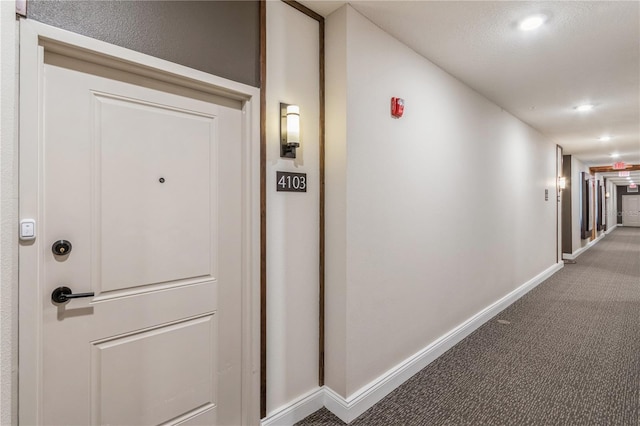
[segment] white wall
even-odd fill
[[[346,277],[346,250],[347,246],[346,229],[347,196],[346,191],[347,155],[347,71],[346,27],[347,7],[342,7],[325,22],[325,67],[326,89],[325,108],[326,114],[325,165],[325,222],[326,227],[325,238],[326,243],[325,258],[325,329],[331,331],[325,334],[325,367],[325,383],[331,383],[331,388],[343,396],[346,392],[346,349],[347,339],[346,304],[347,300]]]
[[[327,83],[328,105],[347,105],[341,121],[327,120],[328,139],[327,216],[337,223],[344,221],[344,229],[330,228],[327,248],[328,305],[344,310],[345,324],[327,323],[327,341],[344,341],[345,357],[331,353],[344,348],[327,345],[327,385],[345,398],[550,266],[556,262],[555,144],[381,30],[349,6],[328,18],[327,59]],[[401,96],[406,101],[405,117],[397,121],[389,116],[390,97]],[[346,45],[346,68],[340,58]],[[544,200],[544,190],[549,189],[549,201]]]
[[[0,388],[0,425],[16,424],[16,412],[17,400],[13,396],[17,389],[17,336],[15,319],[17,315],[17,220],[18,215],[17,190],[17,140],[15,136],[16,129],[17,69],[17,44],[15,14],[15,3],[11,1],[0,1],[0,211]]]
[[[267,415],[318,386],[318,347],[319,213],[319,31],[318,22],[280,1],[268,1],[267,5],[267,76],[266,95],[267,115],[266,119],[267,141],[267,355]],[[299,105],[301,117],[301,146],[295,160],[280,158],[279,102]],[[308,189],[306,193],[276,192],[276,170],[307,173]]]

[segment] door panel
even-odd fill
[[[241,111],[229,105],[222,105],[183,95],[175,85],[159,91],[160,83],[142,85],[138,76],[111,78],[107,68],[85,73],[73,60],[49,53],[44,64],[42,124],[41,233],[43,267],[39,283],[43,291],[42,309],[41,406],[44,425],[107,424],[240,424],[241,414],[241,190]],[[96,296],[55,304],[50,297],[54,289],[64,285],[76,292],[94,292]],[[68,255],[54,256],[50,248],[53,241],[66,238],[74,245]]]
[[[211,363],[215,356],[215,333],[214,314],[206,316],[111,339],[93,343],[91,361],[92,367],[93,419],[92,424],[157,424],[183,415],[199,407],[213,407],[215,396],[215,378]],[[183,365],[190,365],[189,369],[184,369]]]
[[[622,221],[624,226],[640,226],[640,195],[622,195]]]
[[[96,168],[99,172],[96,190],[99,194],[99,263],[101,267],[101,292],[195,277],[212,277],[211,234],[216,230],[211,218],[217,218],[213,180],[217,174],[215,168],[215,117],[153,105],[146,105],[134,99],[110,99],[101,94],[94,97],[95,113],[95,131],[97,145]],[[154,267],[139,267],[146,264]]]

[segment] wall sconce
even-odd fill
[[[300,119],[299,106],[282,103],[280,103],[281,119],[280,131],[281,135],[281,157],[292,158],[296,158],[296,148],[300,146]]]
[[[561,191],[565,189],[566,189],[566,177],[559,176],[561,177],[558,178],[558,186],[560,190]]]
[[[606,191],[608,192],[605,192],[605,198],[610,198],[610,192]]]

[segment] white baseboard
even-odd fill
[[[289,404],[276,410],[261,422],[261,426],[289,426],[303,419],[324,406],[343,421],[348,424],[387,395],[493,317],[558,271],[563,267],[564,263],[557,263],[547,269],[497,301],[476,314],[423,349],[388,371],[354,393],[346,399],[331,389],[325,386],[312,391]]]
[[[577,250],[572,253],[563,253],[562,258],[568,260],[574,260],[581,254],[585,251],[587,250],[597,243],[600,239],[604,237],[607,233],[601,233],[597,238],[591,241],[585,246]]]
[[[339,395],[329,388],[325,387],[325,407],[347,424],[349,423],[421,370],[493,317],[562,268],[565,264],[557,263],[522,285],[513,291],[476,314],[420,351],[394,367],[353,394],[346,399]]]
[[[324,396],[325,388],[318,387],[290,403],[275,410],[261,421],[261,426],[290,426],[302,420],[324,406]]]
[[[615,224],[615,225],[608,229],[607,230],[605,233],[608,234],[615,230],[618,226],[622,226],[618,224]]]

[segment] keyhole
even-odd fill
[[[57,240],[52,246],[52,250],[54,255],[59,256],[65,256],[69,254],[72,250],[72,245],[70,241],[64,240]]]
[[[159,180],[160,183],[164,183],[165,181],[165,180],[162,176]]]

